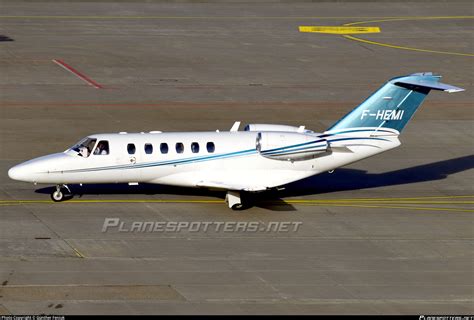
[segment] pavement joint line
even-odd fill
[[[112,19],[110,20],[119,19],[144,19],[142,20],[151,19],[205,19],[207,20],[212,19],[216,20],[237,19],[265,20],[268,19],[280,20],[303,19],[322,19],[326,20],[349,19],[389,19],[393,20],[414,19],[441,19],[464,18],[469,18],[473,16],[390,16],[142,16],[134,15],[126,16],[98,15],[21,15],[0,15],[0,19]]]
[[[62,239],[58,233],[52,228],[34,212],[31,210],[26,210],[29,211],[32,216],[36,218],[38,222],[44,225],[46,229],[47,229],[59,239],[60,239],[69,247],[74,251],[75,255],[81,258],[84,258],[84,256],[75,248],[65,239]]]

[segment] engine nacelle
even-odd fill
[[[313,131],[305,129],[305,126],[301,126],[299,127],[286,125],[270,124],[249,124],[245,126],[244,131],[266,131],[285,132],[289,132],[308,133],[312,133]]]
[[[276,160],[297,161],[307,160],[313,158],[317,155],[328,151],[328,144],[327,140],[318,138],[312,135],[302,133],[284,132],[259,132],[256,139],[256,149],[262,156]]]

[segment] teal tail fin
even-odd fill
[[[449,92],[449,93],[463,91],[463,89],[438,82],[441,77],[430,73],[417,73],[407,76],[394,78],[390,80],[375,92],[361,104],[333,125],[326,131],[331,131],[342,130],[350,128],[374,128],[375,131],[379,128],[390,128],[401,132],[431,90],[439,90]]]

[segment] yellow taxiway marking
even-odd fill
[[[392,202],[415,203],[450,204],[454,203],[461,204],[474,204],[474,201],[460,201],[455,199],[474,199],[474,196],[464,195],[466,196],[438,196],[416,197],[392,198],[353,198],[331,199],[290,199],[285,202],[292,203],[321,203],[344,202]],[[155,203],[222,203],[224,200],[209,200],[187,199],[94,199],[86,200],[68,200],[60,203]],[[17,204],[40,203],[55,203],[51,200],[0,200],[0,204]],[[452,199],[452,202],[447,200]]]
[[[391,201],[389,200],[397,201],[404,200],[402,201],[409,200],[415,200],[436,199],[452,199],[473,198],[474,200],[474,195],[464,195],[462,196],[436,196],[414,197],[392,198],[353,198],[331,199],[319,199],[309,200],[312,201]],[[294,200],[297,201],[299,200]]]
[[[393,209],[423,210],[424,211],[440,211],[463,212],[470,212],[474,213],[474,209],[461,209],[457,208],[437,207],[422,207],[404,206],[388,205],[356,204],[330,203],[332,204],[312,203],[300,203],[300,205],[309,206],[318,206],[341,207],[346,207],[369,208]]]
[[[451,19],[472,19],[474,16],[430,16],[426,17],[420,16],[406,17],[388,16],[382,17],[352,16],[331,16],[333,17],[323,16],[109,16],[105,15],[89,16],[59,15],[57,16],[49,15],[0,15],[0,19],[43,19],[48,20],[59,19],[82,20],[103,20],[134,19],[142,20],[151,19],[190,19],[213,20],[249,19],[256,20],[302,20],[306,19],[329,20],[358,19],[377,19],[375,20],[361,21],[344,24],[344,26],[350,26],[368,23],[379,22],[397,21],[420,20]],[[474,54],[454,52],[423,49],[401,46],[362,39],[341,33],[346,39],[361,42],[368,44],[397,49],[422,52],[462,56],[474,56]]]
[[[81,258],[85,258],[85,256],[77,249],[73,247],[72,248],[77,257]]]
[[[403,21],[426,20],[438,20],[465,19],[473,19],[474,17],[474,16],[420,16],[416,17],[416,16],[412,17],[407,16],[403,17],[382,17],[375,19],[377,20],[359,21],[344,24],[344,26],[351,26],[370,23],[379,23],[384,22],[399,21]]]
[[[379,27],[350,27],[346,26],[342,27],[340,26],[299,26],[299,31],[302,32],[316,33],[335,34],[356,34],[377,33],[381,32]]]
[[[474,196],[432,196],[430,197],[392,198],[369,198],[335,199],[291,199],[280,202],[278,201],[268,201],[265,203],[278,205],[283,203],[290,204],[308,206],[347,207],[372,208],[401,209],[415,210],[436,211],[469,212],[474,212],[474,209],[445,207],[441,207],[438,205],[472,205],[474,202],[467,199],[474,199]],[[108,203],[112,204],[129,203],[157,203],[180,204],[223,204],[223,200],[162,199],[108,199],[98,200],[70,200],[61,203],[66,204],[91,204]],[[57,204],[49,200],[0,200],[0,206],[7,206],[27,204]]]
[[[470,198],[474,199],[474,195],[459,195],[457,196],[434,196],[412,197],[390,198],[352,198],[330,199],[312,199],[290,200],[293,201],[387,201],[391,200],[395,201],[416,200],[422,200],[431,199],[435,200],[440,199],[461,199]],[[96,199],[98,200],[70,200],[65,202],[71,203],[94,202],[154,202],[215,202],[223,202],[219,200],[205,200],[183,199],[108,199],[102,200]],[[29,203],[27,202],[42,203],[54,203],[50,200],[0,200],[0,204],[2,203],[15,202],[22,202]]]
[[[348,35],[344,35],[345,38],[351,40],[360,42],[368,44],[381,46],[396,49],[397,49],[422,52],[431,53],[445,54],[450,55],[467,56],[474,57],[474,54],[462,53],[446,51],[431,50],[427,49],[423,49],[411,47],[407,47],[395,45],[384,43],[368,40],[363,39]]]
[[[349,35],[343,35],[343,37],[347,39],[364,43],[374,45],[396,49],[429,53],[443,54],[448,55],[465,56],[474,57],[474,54],[435,50],[424,49],[412,47],[403,46],[391,44],[378,42],[376,41],[363,39]],[[344,24],[344,26],[353,26],[362,24],[398,21],[432,20],[445,19],[473,19],[474,16],[446,16],[444,17],[404,17],[384,19],[364,21],[353,22]]]

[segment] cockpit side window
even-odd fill
[[[87,158],[91,154],[97,140],[92,138],[86,137],[73,146],[71,149],[76,152],[81,156]]]
[[[99,141],[94,151],[94,155],[108,155],[109,153],[109,142],[105,140],[100,140],[102,141]]]

